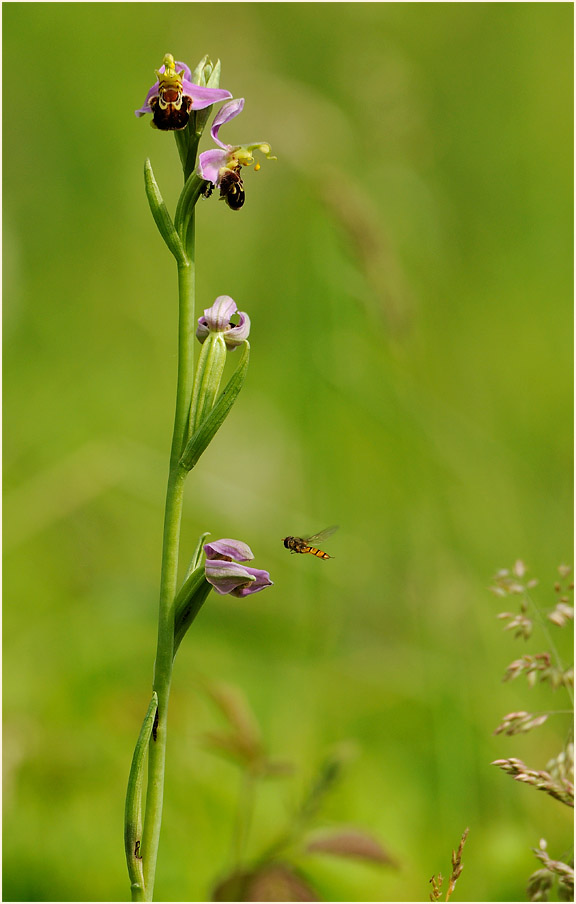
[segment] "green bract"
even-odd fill
[[[191,470],[197,462],[228,415],[243,385],[248,368],[250,348],[249,341],[245,341],[243,354],[235,371],[228,383],[211,410],[200,424],[187,443],[180,460],[181,466],[187,470]]]

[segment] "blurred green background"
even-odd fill
[[[179,652],[173,686],[167,786],[156,895],[159,900],[206,900],[212,882],[226,870],[239,789],[236,768],[203,749],[201,737],[220,722],[198,688],[198,675],[233,684],[247,697],[272,754],[294,762],[295,777],[264,786],[258,800],[249,856],[277,835],[326,754],[343,740],[357,752],[321,814],[323,824],[355,824],[375,834],[400,863],[399,871],[310,857],[305,868],[327,900],[426,900],[431,873],[449,874],[451,849],[470,825],[456,900],[523,900],[526,878],[538,865],[530,850],[544,835],[554,857],[564,853],[572,821],[560,804],[512,781],[489,762],[516,755],[538,769],[561,748],[567,727],[559,717],[531,735],[508,738],[491,734],[505,712],[549,706],[549,696],[500,679],[511,659],[546,648],[545,638],[515,642],[494,616],[507,606],[487,591],[492,573],[521,557],[541,580],[538,599],[551,606],[557,565],[571,557],[572,5],[565,3],[13,3],[4,5],[4,359],[5,365],[4,822],[4,900],[126,900],[129,896],[122,842],[123,799],[132,749],[148,702],[155,646],[162,515],[175,390],[176,282],[172,259],[155,231],[143,190],[143,162],[149,156],[170,209],[178,197],[182,176],[173,139],[134,117],[167,50],[193,66],[205,52],[223,61],[222,86],[247,99],[244,113],[220,135],[230,143],[268,140],[279,158],[246,175],[247,204],[236,214],[214,198],[200,203],[197,221],[198,311],[228,293],[252,319],[249,378],[231,416],[189,480],[183,535],[185,560],[203,530],[247,541],[276,584],[245,601],[212,595]],[[341,529],[326,545],[333,561],[289,555],[279,540],[287,534],[312,533],[334,522]]]

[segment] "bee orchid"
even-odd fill
[[[226,347],[231,351],[241,344],[248,338],[250,331],[250,319],[245,312],[238,311],[236,303],[230,296],[224,295],[217,297],[212,306],[204,311],[203,315],[198,320],[196,335],[202,344],[212,331],[222,333]],[[238,313],[239,320],[237,324],[232,323],[231,317]]]
[[[191,71],[186,63],[175,61],[171,54],[165,54],[161,68],[155,71],[157,79],[148,92],[143,106],[134,112],[138,118],[150,112],[153,116],[152,127],[166,131],[182,130],[187,126],[191,112],[203,109],[232,96],[228,91],[194,84],[191,80]]]
[[[221,200],[225,200],[231,209],[238,210],[243,206],[245,198],[244,187],[241,175],[242,167],[251,165],[255,162],[254,151],[258,151],[265,155],[267,159],[277,159],[272,155],[270,145],[266,142],[258,142],[253,144],[237,146],[225,144],[219,138],[220,127],[234,118],[242,112],[245,100],[241,98],[224,104],[215,117],[211,129],[212,138],[219,147],[200,153],[198,170],[202,178],[219,188]],[[260,169],[260,164],[256,164],[255,170]]]
[[[203,548],[206,555],[205,571],[206,579],[212,586],[216,592],[222,595],[228,594],[240,598],[260,591],[273,584],[267,571],[249,567],[241,563],[252,560],[254,556],[250,548],[244,542],[231,539],[222,539],[205,544]]]

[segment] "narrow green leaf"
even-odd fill
[[[188,568],[185,579],[186,580],[198,566],[202,554],[204,542],[211,532],[205,532],[199,536],[196,547]]]
[[[148,158],[145,164],[145,187],[150,208],[158,229],[169,249],[179,263],[184,264],[188,263],[183,244],[173,223],[154,176],[150,161]]]
[[[250,346],[247,340],[242,357],[236,370],[216,402],[210,413],[200,425],[188,442],[180,459],[181,466],[187,470],[191,470],[195,465],[228,415],[243,385],[248,367]]]
[[[197,615],[213,586],[206,580],[204,565],[195,569],[184,582],[175,599],[174,606],[174,657],[184,636]]]
[[[140,853],[140,845],[142,838],[142,791],[144,771],[144,762],[153,727],[158,705],[158,698],[156,692],[154,692],[143,722],[133,756],[130,772],[126,797],[124,830],[125,850],[128,869],[131,882],[133,900],[144,900],[145,891],[142,860]]]

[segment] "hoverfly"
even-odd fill
[[[314,535],[304,538],[290,536],[282,539],[285,548],[290,550],[292,554],[296,553],[301,554],[310,554],[323,559],[329,559],[334,557],[314,546],[310,545],[311,541],[322,542],[334,533],[338,528],[338,526],[332,526]]]
[[[168,54],[165,58],[165,69],[164,73],[157,71],[159,85],[158,96],[150,98],[150,106],[153,112],[153,126],[160,130],[182,130],[187,126],[190,116],[190,111],[192,107],[192,98],[184,94],[182,80],[183,71],[176,72],[173,58]]]
[[[220,179],[220,199],[225,201],[232,210],[239,210],[245,204],[245,194],[243,181],[240,175],[241,170],[241,166],[239,165],[233,169],[229,167]]]

